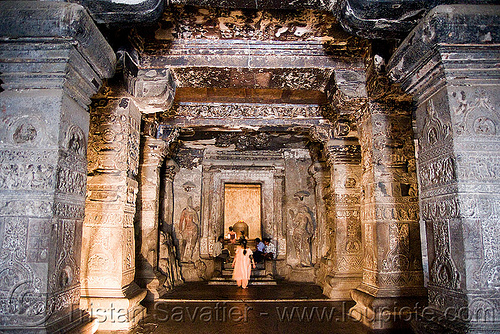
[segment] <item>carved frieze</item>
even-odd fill
[[[456,181],[456,171],[455,162],[453,157],[449,156],[441,159],[434,160],[427,163],[422,163],[420,167],[420,179],[421,187],[424,189],[446,185]]]
[[[278,106],[258,104],[206,104],[184,103],[174,107],[176,112],[177,117],[195,118],[199,117],[206,118],[232,118],[236,119],[251,118],[277,119],[284,118],[322,118],[322,107],[311,105],[278,105]]]
[[[361,46],[357,38],[348,38],[347,34],[339,30],[334,16],[326,11],[319,11],[307,9],[303,11],[286,11],[278,15],[272,11],[248,10],[243,11],[210,7],[206,8],[186,6],[176,6],[165,12],[154,35],[156,40],[163,43],[176,39],[229,39],[295,41],[315,40],[329,42],[335,47],[337,39],[341,38],[348,41],[353,47],[347,48],[342,44],[343,48],[353,52]],[[136,42],[146,50],[150,45],[142,39]],[[331,35],[332,28],[336,33],[335,37]]]

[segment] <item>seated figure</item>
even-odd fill
[[[256,238],[255,241],[257,245],[256,247],[256,251],[254,253],[254,258],[255,262],[259,263],[263,261],[264,259],[265,247],[266,247],[264,242],[259,238]]]
[[[264,259],[269,260],[270,260],[274,259],[276,252],[276,248],[274,244],[272,243],[270,238],[264,238],[265,249],[264,250]]]

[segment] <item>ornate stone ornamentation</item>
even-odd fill
[[[457,120],[454,126],[456,133],[460,136],[464,135],[483,136],[493,136],[497,135],[498,127],[500,124],[500,117],[496,111],[487,93],[481,90],[474,92],[472,96],[466,96],[470,93],[463,91],[455,91],[450,95],[452,96],[451,105],[454,115]]]
[[[278,105],[278,106],[254,104],[206,104],[184,103],[175,107],[176,117],[197,118],[232,118],[236,119],[251,118],[275,119],[288,118],[322,118],[322,109],[320,106],[302,105]]]
[[[436,249],[434,262],[432,264],[430,270],[430,276],[433,283],[440,286],[451,289],[459,289],[460,287],[461,278],[450,252],[450,238],[447,222],[433,222],[434,240]]]
[[[296,196],[300,201],[295,208],[289,210],[293,222],[291,234],[296,254],[301,267],[308,267],[312,265],[311,256],[311,245],[315,230],[315,223],[314,216],[309,207],[302,202],[304,196],[309,195],[307,192],[297,192]]]

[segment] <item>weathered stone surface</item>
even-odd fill
[[[134,224],[134,216],[136,212],[136,199],[138,191],[138,183],[134,177],[138,173],[139,163],[139,147],[140,113],[130,100],[125,98],[121,99],[110,98],[97,100],[91,110],[89,153],[88,184],[83,233],[82,268],[81,276],[82,284],[81,306],[92,311],[97,308],[101,310],[99,330],[126,330],[134,326],[145,314],[145,308],[139,304],[146,295],[146,291],[139,288],[134,280],[136,270]],[[120,322],[110,316],[114,311],[114,317],[120,317]]]
[[[166,156],[170,153],[170,145],[177,137],[173,136],[170,141],[165,141],[147,136],[142,141],[142,154],[139,177],[140,177],[138,200],[138,209],[137,220],[135,224],[137,241],[140,245],[137,261],[137,266],[135,280],[141,287],[149,289],[146,299],[151,301],[159,298],[167,291],[163,285],[166,279],[158,270],[159,252],[159,222],[160,214],[159,210],[160,196],[160,169]],[[167,256],[166,260],[170,261],[170,256]],[[172,252],[172,250],[164,249],[168,252]]]
[[[363,232],[364,259],[363,264],[363,278],[360,286],[351,293],[356,304],[350,311],[352,316],[373,328],[388,328],[396,326],[401,322],[401,310],[407,310],[425,301],[426,293],[423,283],[418,212],[417,182],[415,156],[412,138],[411,117],[408,99],[403,93],[395,94],[398,89],[386,88],[393,93],[386,95],[372,94],[378,90],[369,90],[368,106],[358,114],[357,125],[361,147],[362,167],[361,227]],[[385,311],[393,315],[389,321],[382,315]],[[371,80],[378,80],[378,75],[370,75]],[[389,305],[390,311],[386,309]]]
[[[390,63],[391,75],[399,81],[405,89],[417,97],[416,125],[417,131],[422,215],[427,231],[427,247],[429,251],[429,304],[437,313],[454,312],[461,327],[456,331],[485,332],[498,328],[499,302],[495,293],[498,286],[497,273],[499,255],[492,241],[499,233],[491,227],[498,225],[498,216],[494,208],[498,200],[498,175],[497,171],[499,147],[498,126],[500,119],[498,115],[498,70],[495,66],[500,51],[498,47],[499,6],[472,6],[459,5],[436,7],[410,35],[393,57]],[[425,60],[416,58],[414,52],[425,56]],[[418,327],[425,328],[425,320]]]
[[[345,300],[350,298],[351,290],[357,287],[361,281],[362,273],[362,263],[363,245],[361,237],[361,217],[360,213],[361,181],[361,151],[357,142],[336,139],[328,141],[325,146],[327,161],[330,167],[330,190],[325,196],[329,227],[327,229],[329,234],[330,244],[328,252],[321,262],[321,271],[318,279],[323,288],[323,292],[332,299]],[[344,135],[349,133],[344,131]]]
[[[93,325],[87,313],[79,309],[80,287],[80,254],[82,246],[82,226],[85,208],[86,156],[89,116],[86,110],[92,94],[96,93],[103,79],[114,72],[114,55],[102,35],[81,6],[64,3],[1,2],[0,6],[2,38],[0,44],[0,78],[2,86],[0,95],[2,114],[0,118],[3,125],[0,131],[0,180],[0,222],[0,330],[9,329],[22,333],[42,333],[80,329]]]

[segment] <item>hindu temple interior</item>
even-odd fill
[[[184,292],[207,302],[251,306],[264,314],[274,311],[275,303],[309,300],[311,309],[334,305],[350,320],[330,324],[277,326],[277,319],[234,328],[239,332],[265,333],[264,326],[275,332],[368,333],[378,330],[401,330],[405,333],[500,333],[500,249],[498,243],[500,216],[500,7],[495,0],[456,1],[372,0],[202,0],[77,0],[69,1],[0,1],[0,302],[0,333],[91,333],[228,332],[225,321],[199,320],[194,328],[175,319],[158,326],[158,305],[203,305],[185,298]],[[214,254],[218,237],[224,236],[224,247],[230,248],[229,227],[255,251],[256,239],[269,238],[276,253],[253,269],[247,296],[240,293],[232,279],[230,262],[223,264]]]

